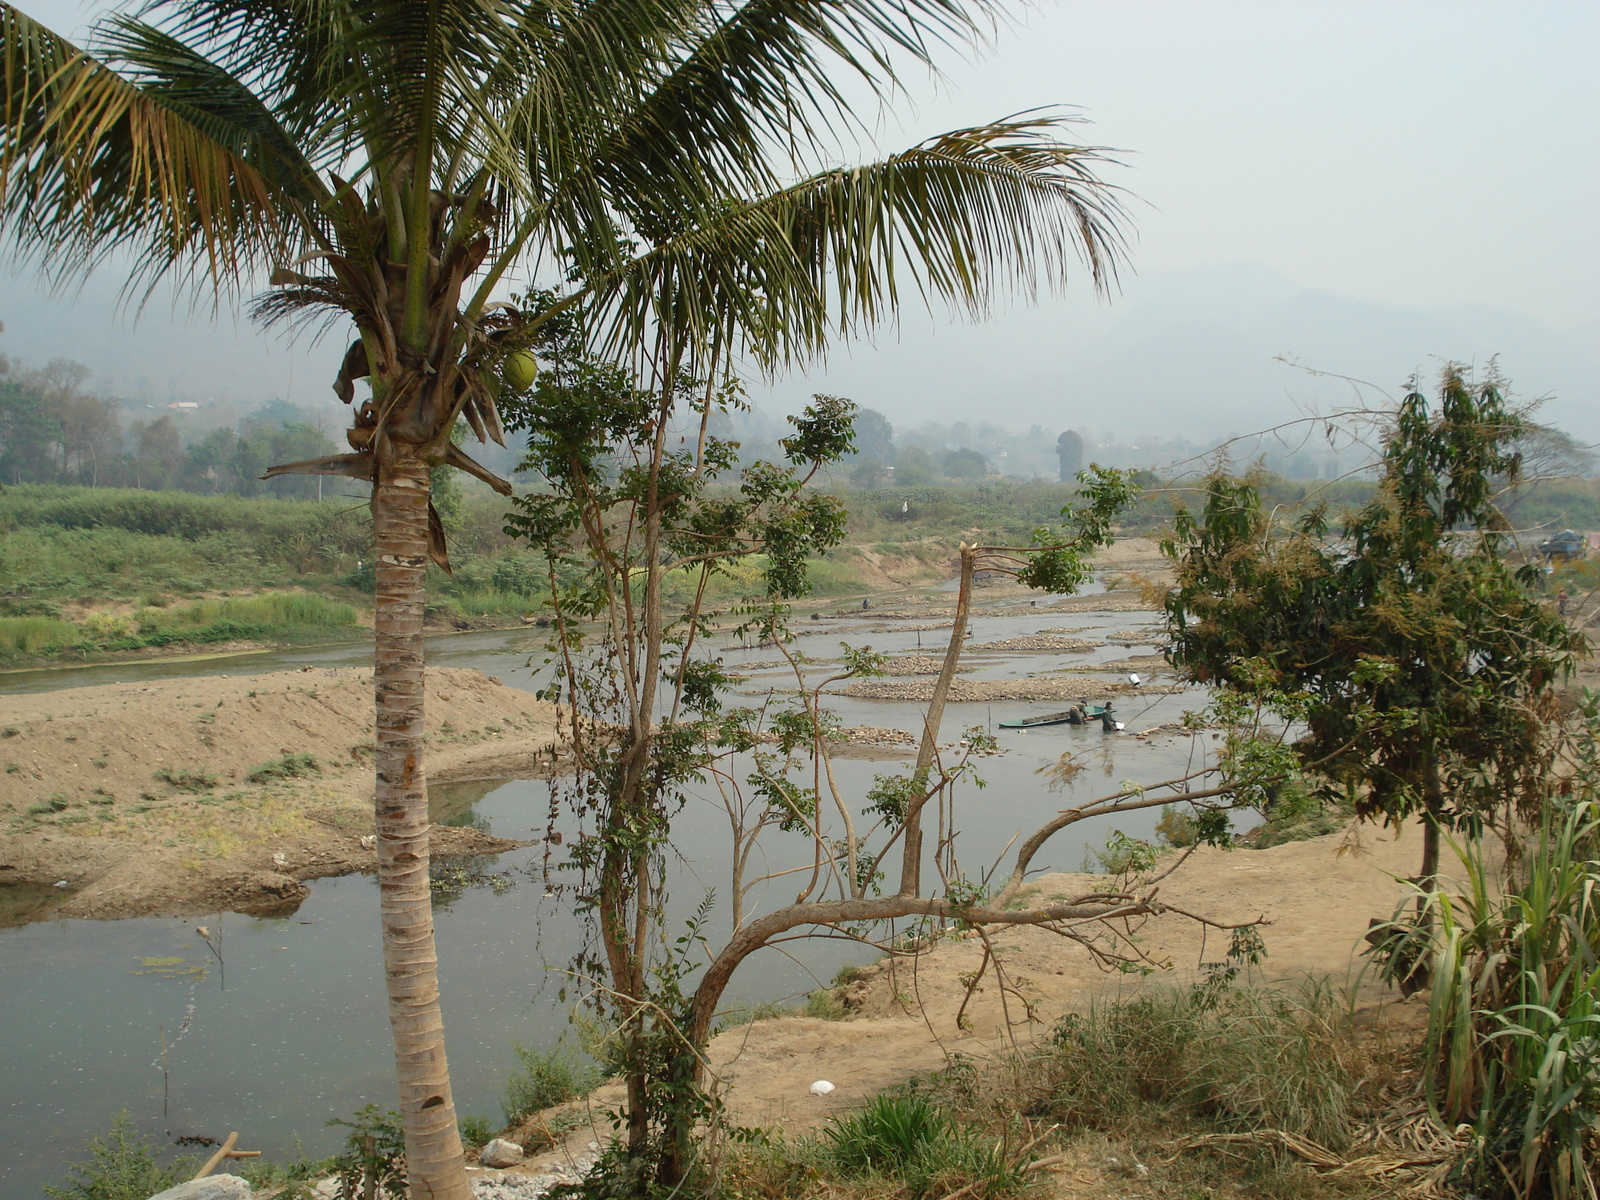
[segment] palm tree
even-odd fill
[[[1032,115],[947,134],[870,166],[813,173],[815,147],[852,121],[843,76],[882,96],[897,87],[896,64],[926,64],[939,44],[975,38],[992,16],[986,0],[153,0],[133,14],[110,17],[83,50],[1,3],[0,221],[17,254],[60,283],[107,264],[126,271],[134,294],[163,281],[223,300],[252,290],[261,321],[348,320],[354,333],[333,388],[353,409],[347,454],[272,469],[370,480],[377,564],[375,801],[385,965],[411,1185],[417,1197],[468,1197],[446,1065],[428,885],[428,827],[423,765],[423,607],[428,560],[449,564],[429,495],[430,469],[447,463],[508,494],[511,488],[451,443],[461,421],[481,440],[503,441],[496,403],[505,357],[535,345],[553,312],[576,309],[613,350],[647,357],[667,379],[686,360],[742,354],[766,366],[806,358],[833,336],[892,315],[904,290],[981,312],[1001,289],[1059,286],[1078,256],[1101,285],[1117,259],[1117,201],[1095,175],[1097,152],[1061,141],[1056,119]],[[575,285],[556,308],[530,314],[495,301],[512,266],[562,260]]]

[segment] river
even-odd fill
[[[35,1200],[124,1108],[142,1130],[160,1138],[241,1131],[241,1145],[273,1155],[329,1153],[342,1138],[327,1122],[369,1104],[391,1105],[392,1083],[373,879],[360,875],[319,881],[294,915],[270,920],[223,913],[200,919],[48,920],[0,930],[0,1200]],[[500,1121],[499,1099],[518,1044],[545,1049],[572,1035],[567,1004],[557,998],[583,933],[557,875],[545,875],[545,847],[534,844],[480,865],[500,886],[471,886],[438,902],[437,927],[450,1062],[459,1112]],[[962,789],[962,867],[974,875],[994,861],[1013,838],[1073,802],[1116,791],[1124,779],[1159,781],[1188,767],[1199,741],[1171,735],[1144,740],[1064,726],[1026,732],[997,729],[1004,753],[981,763],[986,789]],[[367,664],[371,647],[358,643],[189,662],[128,663],[0,676],[0,691],[34,691],[134,679]],[[728,1005],[797,1000],[872,951],[820,939],[757,954],[736,974]],[[441,819],[471,821],[507,838],[535,838],[548,831],[549,785],[533,779],[439,788],[433,798]],[[674,907],[687,913],[711,890],[726,894],[727,819],[719,806],[692,800],[676,824],[683,859],[673,866]],[[520,688],[536,685],[536,641],[526,630],[434,637],[429,648],[431,665],[478,668]],[[797,648],[818,657],[837,655],[839,640],[898,652],[942,649],[942,632],[878,631],[874,614],[861,612],[803,632]],[[988,615],[974,613],[975,643],[1066,626],[1094,640],[1151,620],[1144,612]],[[1158,819],[1152,811],[1073,827],[1039,857],[1039,869],[1072,870],[1117,827],[1140,836]],[[970,678],[1005,678],[1128,656],[1126,648],[1110,645],[1089,654],[988,658]],[[920,705],[833,697],[843,723],[918,730]],[[1136,695],[1119,702],[1119,714],[1135,732],[1174,718],[1200,701],[1197,695]],[[944,733],[1065,706],[1057,702],[952,705]],[[859,797],[876,774],[900,770],[897,762],[845,758],[835,764],[841,786]],[[1071,748],[1090,766],[1063,791],[1051,791],[1036,772]],[[758,668],[739,690],[761,695],[784,681]],[[773,650],[726,649],[728,665],[772,661]],[[221,962],[194,931],[196,923],[221,933]]]

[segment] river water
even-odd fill
[[[241,1132],[241,1145],[273,1155],[329,1153],[342,1138],[325,1123],[370,1103],[393,1103],[374,880],[360,875],[319,881],[294,915],[270,920],[220,913],[202,919],[46,920],[0,932],[0,1200],[34,1200],[123,1108],[156,1138]],[[541,843],[478,864],[499,886],[470,886],[437,902],[437,931],[452,1077],[460,1113],[500,1119],[499,1099],[518,1044],[546,1049],[571,1033],[566,969],[585,936]],[[998,730],[999,720],[1065,707],[1057,701],[953,705],[947,713],[944,741],[966,726],[995,724],[1004,754],[982,761],[983,789],[964,787],[959,802],[963,870],[976,875],[1002,854],[1011,840],[1071,804],[1116,791],[1123,780],[1159,781],[1191,767],[1201,740],[1162,734],[1146,740],[1066,726],[1024,732]],[[183,663],[131,663],[0,676],[0,690],[25,692],[134,679],[368,664],[371,647],[357,643]],[[736,974],[728,1005],[795,1000],[874,952],[835,940],[815,940],[757,954]],[[439,819],[467,821],[509,838],[540,838],[548,830],[549,787],[534,779],[440,787],[433,797]],[[720,805],[692,800],[675,826],[683,857],[673,865],[673,908],[686,915],[711,891],[727,894],[728,824]],[[538,641],[524,630],[441,636],[429,644],[431,665],[474,667],[526,689],[537,683]],[[942,650],[944,632],[881,631],[871,612],[805,627],[798,649],[818,657],[837,655],[840,640],[894,652]],[[974,614],[974,643],[1067,626],[1089,640],[1150,622],[1150,614],[1121,612],[986,616]],[[1034,864],[1041,869],[1074,870],[1116,827],[1140,836],[1158,819],[1152,810],[1068,829]],[[973,678],[1007,678],[1151,652],[1110,645],[1087,654],[980,658]],[[844,723],[917,730],[922,708],[913,703],[835,698],[830,702]],[[1178,717],[1199,695],[1134,695],[1117,706],[1131,733]],[[834,764],[841,788],[859,797],[876,774],[901,770],[899,762],[842,758]],[[1089,767],[1061,791],[1051,791],[1037,772],[1070,749]],[[758,666],[739,690],[757,697],[785,681]],[[775,651],[727,647],[728,665],[771,663]],[[198,923],[221,935],[220,962],[194,930]],[[726,905],[718,905],[708,933],[714,945],[726,925]],[[769,901],[793,898],[794,880],[786,878]],[[770,865],[786,866],[780,833]]]

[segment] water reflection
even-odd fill
[[[49,884],[0,883],[0,929],[11,928],[46,918],[71,895],[70,890]]]

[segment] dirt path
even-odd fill
[[[193,913],[225,908],[252,911],[296,904],[306,895],[303,880],[371,868],[376,856],[370,845],[373,729],[371,673],[360,669],[308,669],[251,676],[210,677],[65,689],[48,693],[0,696],[0,883],[64,884],[62,902],[48,906],[53,915],[99,917]],[[553,707],[473,669],[434,669],[428,675],[429,779],[436,782],[527,773],[553,742]],[[474,830],[435,826],[435,851],[443,856],[487,852],[515,845]]]

